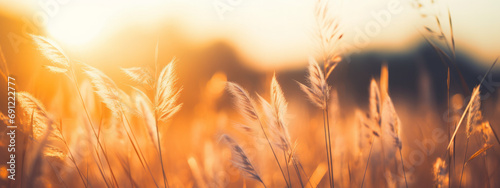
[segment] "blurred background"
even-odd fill
[[[48,37],[59,43],[73,60],[86,63],[101,70],[112,78],[123,90],[130,91],[130,81],[119,68],[142,66],[154,66],[156,44],[159,50],[158,61],[164,66],[174,57],[179,60],[178,65],[179,84],[184,88],[180,100],[184,105],[172,128],[169,140],[185,141],[191,145],[187,148],[169,142],[166,147],[184,154],[180,156],[169,156],[172,160],[185,157],[189,154],[197,152],[200,141],[193,135],[204,135],[213,139],[234,122],[230,96],[224,92],[224,82],[229,81],[237,82],[251,92],[266,93],[274,71],[290,104],[290,115],[296,118],[316,118],[318,111],[305,99],[296,82],[304,82],[309,57],[320,57],[315,36],[316,21],[314,11],[315,1],[303,0],[286,1],[282,0],[141,0],[0,0],[0,44],[6,64],[10,74],[16,77],[19,91],[28,91],[43,102],[52,113],[69,116],[76,111],[69,106],[59,105],[61,101],[70,102],[72,97],[64,97],[64,93],[72,88],[68,81],[43,69],[50,61],[41,55],[31,38],[30,34]],[[447,94],[446,83],[448,67],[434,47],[446,49],[444,53],[456,59],[450,71],[451,77],[450,93],[461,108],[464,101],[500,53],[499,1],[489,0],[468,1],[464,0],[444,1],[382,0],[343,0],[330,3],[332,12],[339,21],[343,37],[337,47],[343,58],[328,82],[338,91],[341,120],[349,125],[353,122],[349,120],[357,109],[367,109],[369,83],[372,78],[379,79],[382,64],[387,64],[389,72],[389,91],[404,123],[403,135],[418,136],[412,135],[421,125],[429,129],[445,124],[443,117],[447,110]],[[487,77],[483,90],[485,114],[495,130],[500,130],[498,91],[500,84],[500,67],[496,66]],[[426,161],[427,166],[421,167],[416,180],[427,180],[421,185],[432,186],[432,176],[426,173],[433,161]],[[305,129],[306,120],[300,120],[291,126],[299,127],[291,135],[296,135]],[[198,130],[198,126],[212,126],[212,132],[203,134],[204,129]],[[169,168],[187,169],[187,164],[181,163]],[[299,146],[299,151],[308,152],[306,144]],[[306,161],[315,161],[310,157],[304,157]],[[311,173],[316,168],[306,167]],[[498,150],[492,158],[498,159]],[[453,20],[450,28],[449,14]],[[491,176],[499,175],[497,170]],[[181,136],[188,134],[192,137]]]

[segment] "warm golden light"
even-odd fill
[[[30,0],[0,1],[0,136],[0,187],[73,187],[77,188],[106,187],[206,188],[233,187],[263,188],[402,187],[499,187],[500,179],[496,179],[500,165],[500,140],[496,131],[500,131],[500,65],[491,64],[500,51],[499,1],[435,0],[271,0]]]

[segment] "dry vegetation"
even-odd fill
[[[411,114],[412,106],[396,105],[388,91],[388,67],[382,66],[380,78],[372,79],[368,88],[368,109],[356,108],[355,113],[340,115],[341,108],[337,91],[328,81],[341,59],[335,52],[335,46],[342,36],[340,21],[331,15],[327,1],[319,0],[315,11],[318,25],[317,34],[321,61],[310,57],[305,84],[298,82],[295,89],[303,91],[301,103],[308,100],[316,108],[291,109],[286,95],[274,73],[266,93],[250,93],[243,86],[226,80],[225,75],[215,75],[207,84],[200,106],[204,114],[194,114],[189,117],[192,128],[181,136],[170,133],[172,126],[187,126],[181,121],[172,121],[183,107],[179,98],[183,93],[182,86],[177,82],[176,63],[183,63],[174,59],[165,65],[156,59],[154,67],[133,67],[120,69],[134,83],[127,88],[121,88],[109,77],[98,69],[82,62],[74,61],[54,41],[40,36],[31,36],[41,53],[52,62],[46,69],[58,75],[70,85],[64,93],[73,94],[67,102],[56,101],[52,104],[44,104],[28,92],[17,92],[20,131],[26,135],[26,142],[19,148],[25,151],[22,162],[22,187],[311,187],[409,187],[433,185],[437,187],[499,187],[500,183],[490,176],[498,177],[498,155],[487,155],[500,143],[496,134],[482,112],[480,86],[475,87],[465,108],[460,111],[449,114],[450,124],[441,120],[436,110],[429,106],[418,114]],[[439,30],[424,27],[431,35],[424,34],[448,67],[455,69],[455,47],[453,34],[446,36],[442,28],[441,19],[435,16]],[[417,165],[413,153],[416,147],[413,140],[432,139],[432,151],[422,152],[423,162]],[[214,101],[222,97],[230,99],[238,113],[215,111]],[[71,106],[71,111],[64,115],[51,113],[44,105]],[[448,109],[454,108],[450,102],[454,93],[450,93],[450,73],[448,73],[448,101]],[[410,127],[411,121],[420,121],[430,124],[424,127]],[[179,136],[192,138],[191,144],[178,142]],[[437,142],[435,135],[439,130],[445,142]],[[448,43],[443,51],[434,41]],[[463,77],[458,70],[458,80],[462,81]],[[289,113],[305,111],[305,115]],[[448,11],[449,25],[451,29],[451,16]],[[410,135],[420,131],[421,136]],[[157,44],[155,55],[159,57]],[[7,118],[2,114],[5,125]]]

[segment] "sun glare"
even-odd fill
[[[47,27],[47,30],[51,36],[60,41],[72,45],[82,45],[87,43],[97,36],[100,33],[104,26],[107,18],[105,10],[94,9],[91,13],[82,8],[76,8],[72,10],[64,12],[64,15],[55,17],[50,21]]]

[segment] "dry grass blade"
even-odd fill
[[[44,56],[50,60],[58,67],[62,69],[68,69],[70,65],[70,61],[68,57],[64,52],[60,46],[55,42],[50,39],[41,36],[31,35],[32,38]]]
[[[485,152],[493,146],[492,144],[487,144],[482,148],[480,149],[471,156],[466,162],[467,163],[469,162],[480,155],[481,154]]]
[[[233,164],[246,175],[251,178],[260,182],[265,186],[260,176],[247,156],[243,150],[232,138],[227,135],[222,135],[222,139],[228,144],[231,150],[232,154]]]

